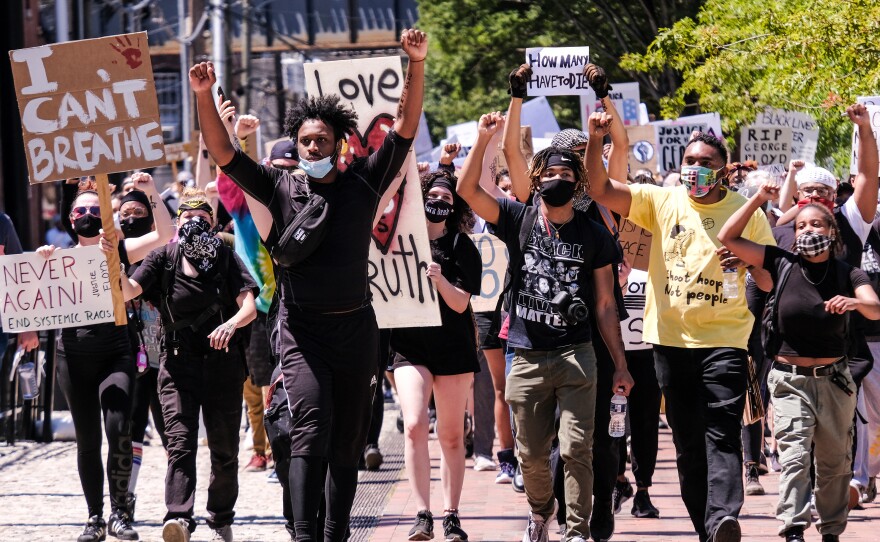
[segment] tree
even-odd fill
[[[446,125],[477,119],[480,114],[507,107],[507,73],[524,61],[525,48],[539,46],[591,46],[591,60],[604,66],[613,81],[637,81],[641,83],[643,100],[657,105],[660,98],[674,91],[680,83],[680,77],[671,69],[646,72],[620,69],[618,61],[624,54],[645,52],[661,28],[669,27],[681,17],[694,15],[702,2],[698,0],[593,0],[578,2],[558,0],[434,0],[419,4],[420,17],[419,24],[430,36],[431,58],[427,68],[426,110],[438,136]],[[561,125],[580,126],[577,97],[551,98],[551,104]]]
[[[721,113],[725,134],[733,134],[739,126],[752,122],[765,106],[807,112],[815,116],[821,128],[817,158],[838,169],[848,166],[852,125],[841,114],[847,105],[855,102],[856,96],[880,94],[880,4],[872,0],[708,0],[695,18],[684,18],[660,33],[645,53],[625,55],[621,63],[623,68],[650,74],[666,73],[671,69],[681,75],[683,82],[674,93],[660,101],[663,115],[673,119],[689,106],[696,105],[702,110]]]

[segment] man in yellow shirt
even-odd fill
[[[647,185],[629,185],[608,179],[602,163],[602,138],[612,119],[607,113],[594,113],[589,120],[590,141],[586,158],[592,198],[654,234],[649,260],[643,341],[653,344],[657,377],[666,400],[666,413],[675,440],[682,498],[701,541],[740,542],[741,533],[737,518],[743,503],[741,425],[746,386],[747,340],[754,322],[745,302],[744,270],[735,268],[741,263],[721,246],[715,237],[723,224],[747,200],[722,186],[720,180],[729,155],[723,143],[709,134],[696,134],[687,145],[682,161],[682,186],[670,189]],[[750,220],[745,236],[759,243],[774,244],[767,218],[757,211]],[[724,294],[724,268],[734,269],[739,295]],[[765,271],[756,269],[751,272],[759,286],[772,286]]]

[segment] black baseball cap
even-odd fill
[[[277,159],[288,159],[298,161],[298,154],[294,142],[290,140],[277,142],[272,148],[269,157],[270,161]]]

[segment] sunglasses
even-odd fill
[[[134,209],[127,209],[123,211],[120,211],[120,218],[125,219],[131,217],[139,218],[143,218],[148,216],[148,210],[138,207]]]
[[[71,211],[71,216],[75,219],[79,218],[87,214],[89,214],[95,217],[100,217],[101,215],[99,206],[80,206],[74,207]]]

